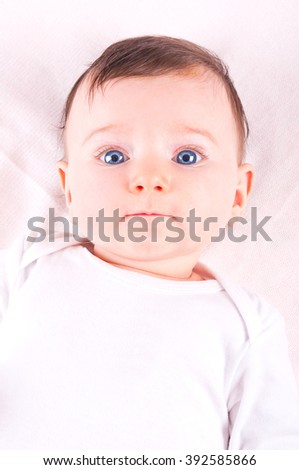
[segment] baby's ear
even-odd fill
[[[238,182],[235,195],[234,203],[232,209],[232,217],[239,216],[243,212],[252,189],[255,171],[253,165],[248,163],[244,163],[239,165],[238,170]]]
[[[71,202],[71,194],[69,189],[68,186],[67,178],[68,162],[62,160],[57,162],[57,164],[60,180],[61,185],[63,192],[64,192],[67,206],[69,207],[69,206]]]

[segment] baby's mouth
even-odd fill
[[[172,215],[155,212],[138,212],[134,213],[126,214],[125,217],[138,217],[136,216],[143,217],[167,217],[175,219],[176,218]]]

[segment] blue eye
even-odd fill
[[[116,165],[124,162],[125,160],[123,153],[117,150],[111,150],[107,152],[99,159],[104,160],[104,162],[112,165]]]
[[[185,165],[190,165],[196,163],[201,160],[202,160],[202,158],[198,153],[188,149],[184,150],[179,152],[176,157],[178,163]],[[199,156],[199,158],[196,157]]]

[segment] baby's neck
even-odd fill
[[[198,256],[196,257],[194,254],[186,256],[168,259],[148,261],[141,261],[120,256],[104,251],[96,246],[94,246],[92,252],[96,256],[116,267],[156,277],[170,280],[187,281],[202,281],[208,278],[205,273],[202,272],[200,264],[197,262]]]
[[[146,274],[152,276],[170,280],[191,281],[203,281],[205,278],[199,274],[196,270],[196,265],[193,271],[192,269],[190,276],[189,274],[189,277],[184,277],[180,278],[167,275],[164,275],[155,273],[145,270],[143,270],[126,266],[124,266],[114,263],[109,263],[115,266],[120,268],[129,270],[142,273],[142,274]]]

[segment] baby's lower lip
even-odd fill
[[[164,221],[168,218],[173,220],[177,220],[175,216],[164,214],[153,213],[151,214],[141,213],[138,213],[134,214],[128,214],[125,216],[126,218],[137,217],[142,217],[145,219],[150,219],[159,217],[163,217],[163,221]]]
[[[167,217],[173,217],[171,216],[162,214],[154,213],[149,214],[143,213],[137,213],[135,214],[127,214],[127,217],[137,216],[150,217],[160,216]]]

